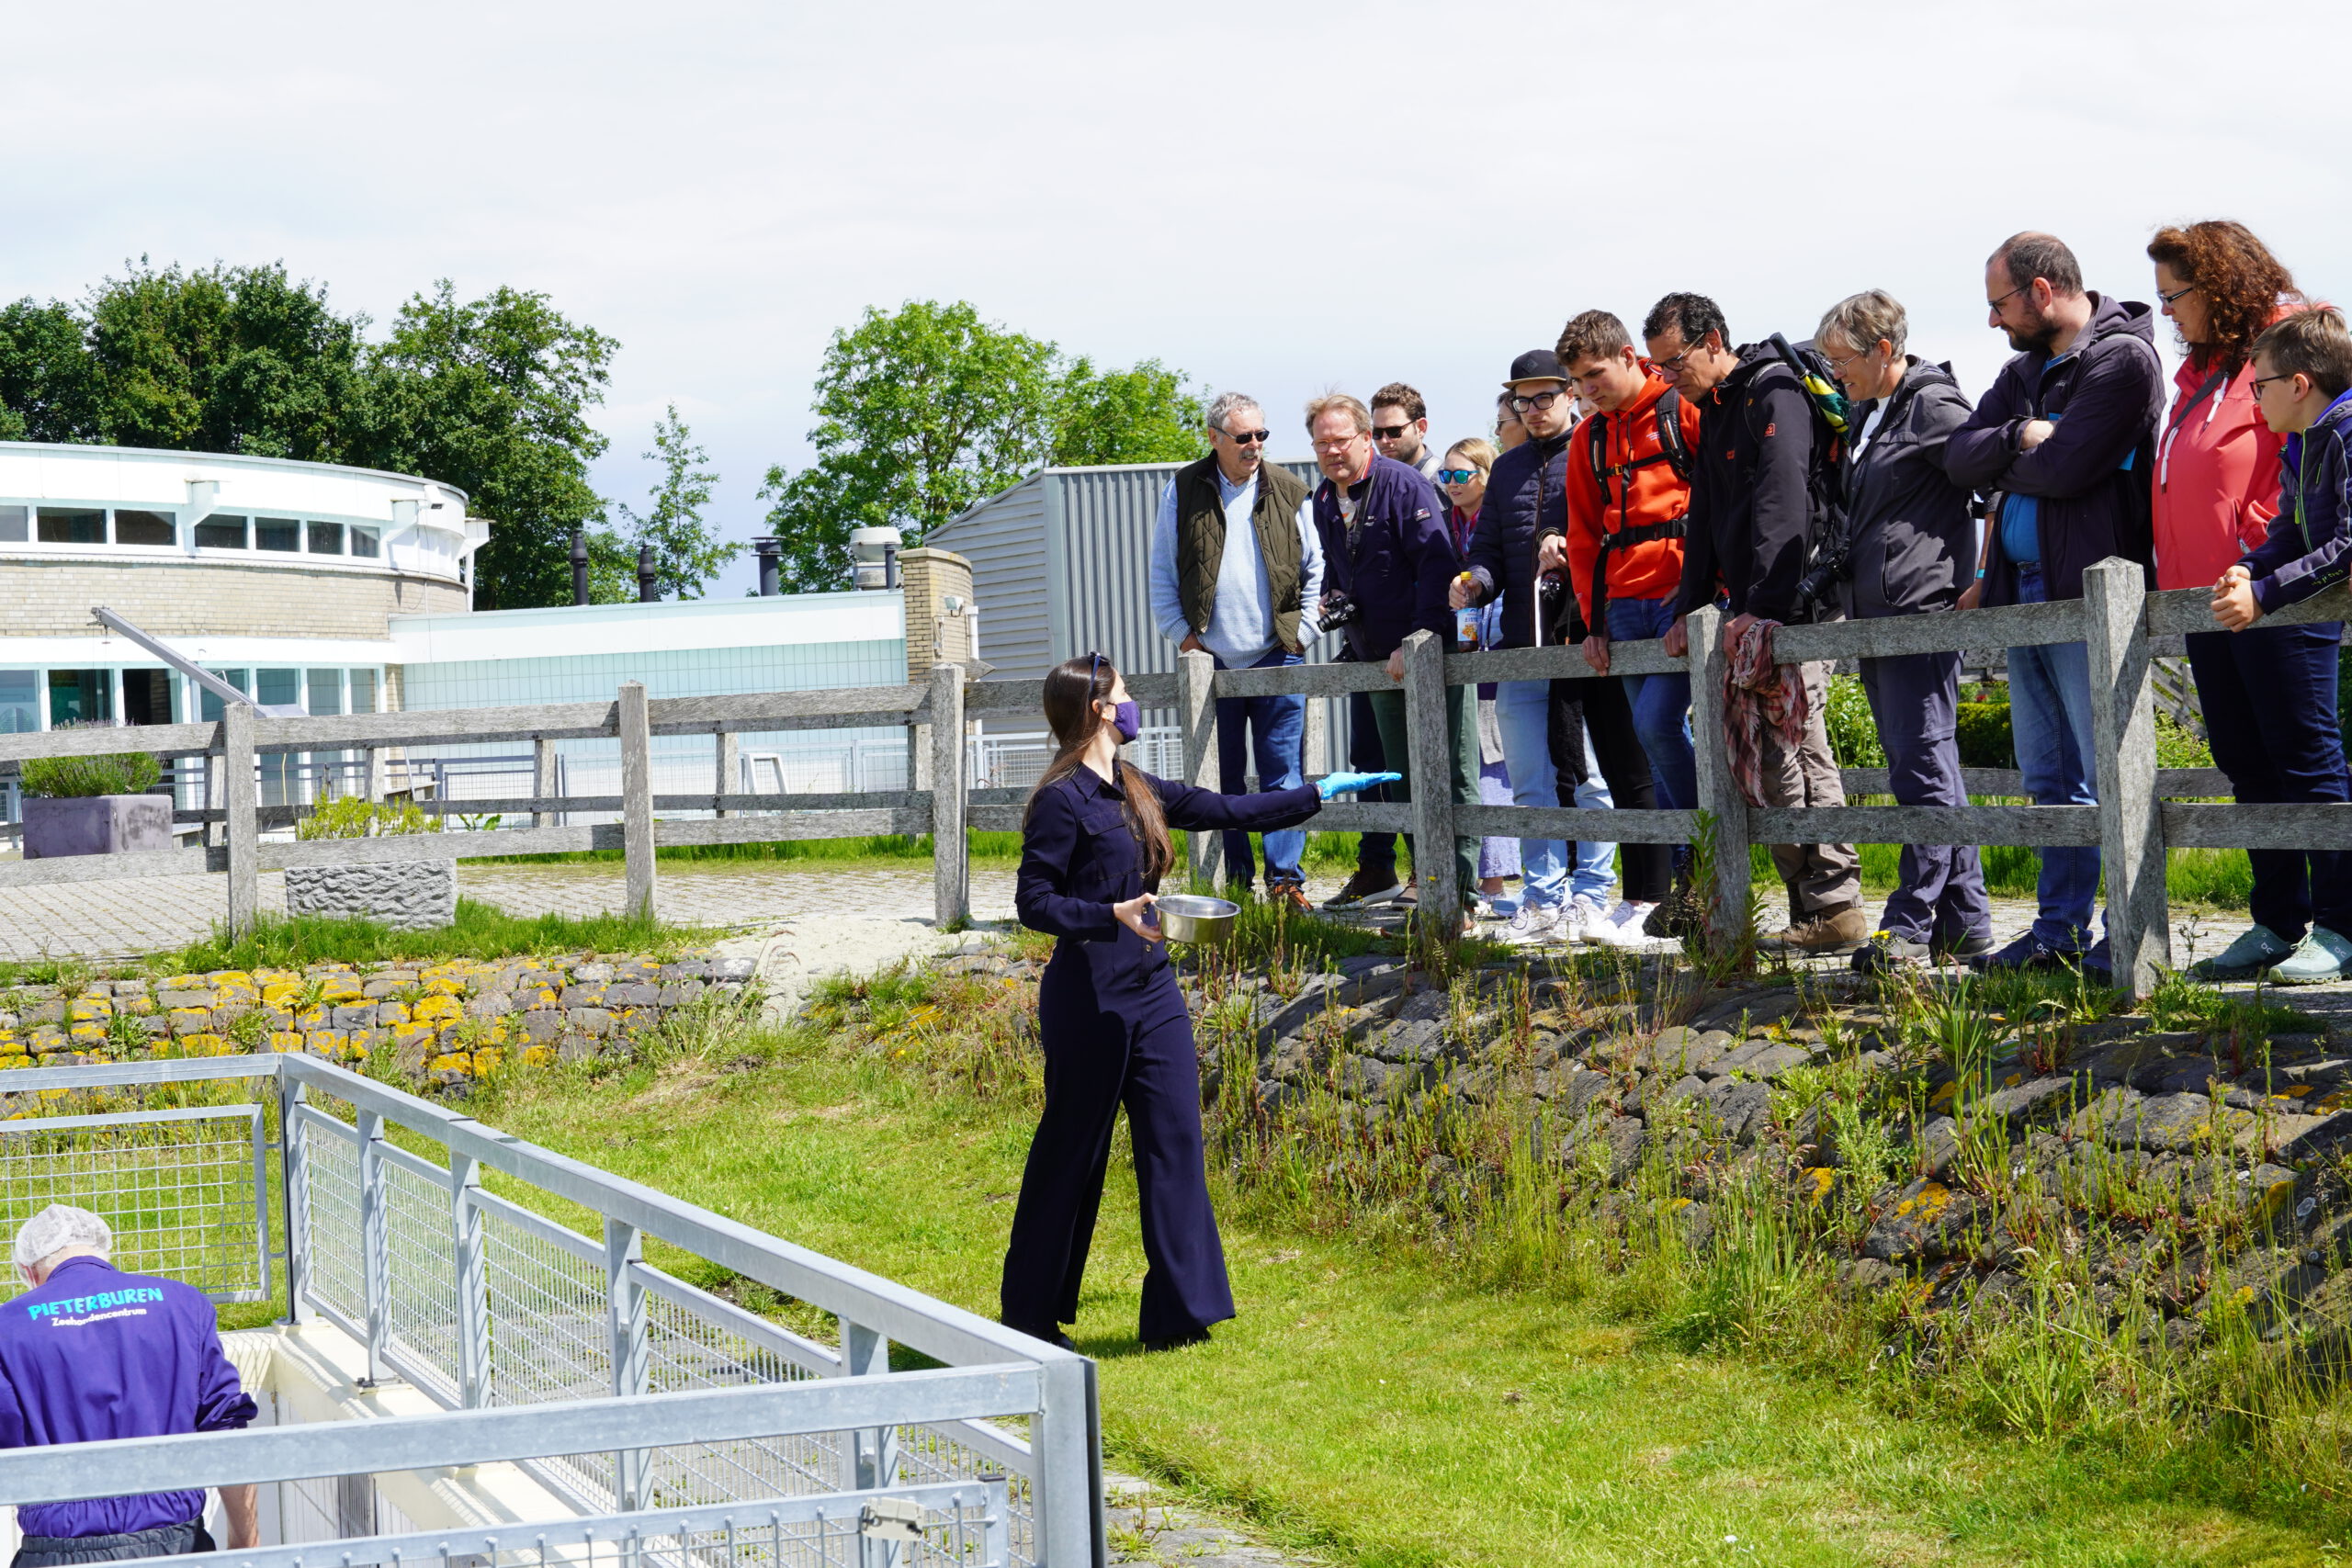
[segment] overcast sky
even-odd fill
[[[533,289],[620,341],[595,481],[605,495],[641,502],[651,422],[673,400],[721,472],[715,515],[731,536],[757,533],[765,466],[805,462],[810,383],[829,334],[870,305],[967,298],[989,319],[1116,365],[1158,356],[1207,389],[1245,389],[1268,407],[1280,457],[1305,454],[1296,409],[1311,392],[1407,379],[1424,389],[1440,441],[1484,431],[1502,368],[1582,308],[1611,308],[1630,322],[1669,288],[1713,293],[1740,338],[1806,334],[1826,304],[1864,287],[1888,288],[1911,310],[1914,350],[1951,362],[1973,395],[2004,356],[1983,312],[1982,258],[2011,231],[2047,227],[2077,249],[2093,288],[2150,299],[2144,240],[2158,222],[2229,215],[2251,224],[2317,296],[2352,300],[2352,227],[2339,126],[2352,9],[2305,5],[2290,25],[2252,6],[1716,3],[1306,6],[482,4],[362,7],[232,4],[11,7],[6,296],[73,297],[143,253],[157,263],[277,262],[380,320],[440,276],[469,297],[503,283]],[[746,558],[718,592],[750,583]]]

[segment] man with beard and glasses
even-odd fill
[[[2085,291],[2077,258],[2064,243],[2049,234],[2029,231],[2011,236],[1987,260],[1984,276],[1989,320],[2017,351],[1971,416],[1948,437],[1943,466],[1955,483],[2001,496],[1985,539],[1979,594],[1962,606],[2055,602],[2081,598],[2084,569],[2112,556],[2152,566],[2150,468],[2165,391],[2150,306]],[[2038,805],[2096,804],[2087,648],[2079,642],[2009,649],[2007,661],[2013,739],[2026,789]],[[2042,848],[2038,917],[2030,931],[1980,963],[1995,968],[2039,968],[2075,963],[2097,975],[2109,971],[2106,941],[2087,946],[2092,904],[2100,879],[2098,847]]]

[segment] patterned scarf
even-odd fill
[[[1725,736],[1730,766],[1743,798],[1751,806],[1766,806],[1762,784],[1765,738],[1769,734],[1777,739],[1784,753],[1801,748],[1808,717],[1808,702],[1801,672],[1794,664],[1776,664],[1771,658],[1771,637],[1781,623],[1760,619],[1749,625],[1733,649],[1726,674]]]

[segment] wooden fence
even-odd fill
[[[651,908],[659,847],[922,833],[936,837],[935,917],[944,926],[969,918],[965,830],[1018,830],[1025,791],[967,787],[967,720],[1000,716],[1036,720],[1040,681],[966,682],[961,667],[943,665],[919,684],[650,700],[641,683],[623,684],[615,701],[279,719],[232,706],[218,722],[0,736],[0,762],[125,750],[220,759],[222,805],[177,812],[178,820],[224,824],[223,843],[163,852],[0,863],[0,887],[203,872],[226,874],[232,930],[253,923],[263,869],[622,849],[629,908]],[[2214,770],[2156,770],[2151,663],[2189,632],[2213,630],[2204,590],[2146,593],[2137,568],[2109,560],[2088,570],[2081,601],[1782,628],[1775,650],[1806,661],[2085,641],[2090,660],[2098,806],[1750,807],[1738,795],[1723,741],[1724,658],[1716,610],[1690,616],[1690,656],[1669,660],[1657,641],[1614,645],[1611,674],[1690,673],[1700,807],[1714,822],[1720,914],[1735,919],[1747,899],[1750,842],[1818,841],[2101,846],[2118,984],[2144,996],[2169,961],[2164,852],[2168,847],[2352,849],[2352,806],[2193,804],[2177,799],[2228,792]],[[531,741],[537,760],[533,795],[464,801],[469,813],[531,813],[533,827],[360,840],[262,840],[263,825],[293,819],[301,808],[257,805],[256,759],[265,754]],[[1318,829],[1404,830],[1434,846],[1458,834],[1572,838],[1596,830],[1617,842],[1688,843],[1698,829],[1696,810],[1617,810],[1603,820],[1581,809],[1453,805],[1449,796],[1443,698],[1446,686],[1505,680],[1598,678],[1572,648],[1453,654],[1425,631],[1407,641],[1404,674],[1411,804],[1337,802],[1322,809]],[[733,793],[738,734],[900,724],[917,729],[928,787],[836,795]],[[1215,698],[1295,693],[1322,696],[1396,688],[1379,664],[1338,664],[1217,671],[1207,654],[1184,654],[1177,673],[1130,676],[1129,690],[1143,709],[1176,709],[1190,781],[1217,784]],[[574,739],[618,739],[623,762],[619,796],[557,795],[554,743]],[[656,795],[650,787],[652,736],[712,735],[713,790]],[[2342,588],[2267,618],[2265,625],[2352,619],[2352,597]],[[1447,909],[1459,897],[1450,853],[1423,855],[1424,904]],[[1208,877],[1220,868],[1218,834],[1191,835],[1192,864]],[[1972,793],[2014,793],[2015,773],[1971,770]],[[559,812],[618,811],[618,824],[554,827],[548,818]],[[1849,770],[1849,793],[1883,792],[1884,771]],[[701,819],[660,820],[660,812],[712,812]]]

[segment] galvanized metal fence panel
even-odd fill
[[[297,1201],[306,1221],[307,1277],[304,1298],[357,1337],[365,1337],[367,1315],[360,1212],[361,1187],[358,1139],[355,1131],[314,1106],[303,1105],[294,1111],[289,1137],[299,1140],[305,1189]]]
[[[446,1405],[461,1404],[458,1338],[460,1331],[448,1171],[388,1143],[380,1151],[386,1204],[388,1356],[412,1382]]]
[[[7,1235],[51,1202],[87,1208],[105,1214],[115,1235],[114,1261],[125,1271],[177,1280],[224,1303],[266,1300],[270,1292],[268,1173],[263,1106],[243,1104],[0,1122],[0,1225]],[[26,1288],[13,1268],[0,1285],[0,1301]]]

